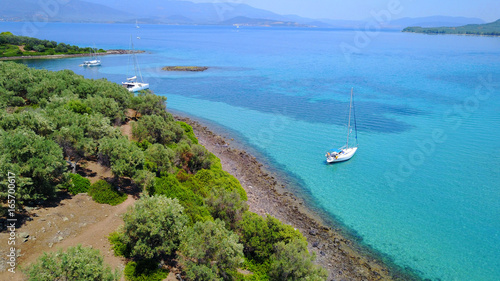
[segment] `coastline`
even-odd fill
[[[496,37],[500,37],[500,35],[492,35],[476,34],[458,33],[443,33],[431,32],[429,33],[425,32],[407,31],[402,30],[401,32],[404,33],[422,34],[427,35],[445,35],[464,36],[483,37],[490,37],[494,38]]]
[[[86,57],[91,56],[87,53],[83,54],[69,54],[53,55],[31,56],[27,56],[5,57],[0,57],[0,61],[8,60],[12,60],[39,59],[58,59],[67,58],[82,57]],[[96,53],[96,55],[100,56],[111,55],[115,55],[130,54],[130,50],[115,49],[113,50],[108,50],[104,53]],[[145,53],[145,51],[137,51],[136,49],[135,53]]]
[[[420,280],[420,278],[384,261],[374,253],[362,246],[343,232],[341,228],[333,227],[309,207],[304,200],[291,193],[291,184],[287,183],[275,172],[258,161],[256,157],[246,151],[237,148],[226,138],[215,133],[205,125],[188,117],[180,116],[182,113],[175,112],[174,116],[176,120],[185,122],[192,126],[195,134],[201,144],[220,159],[223,169],[237,178],[247,193],[249,210],[263,216],[269,214],[298,229],[307,239],[309,243],[308,249],[316,254],[316,263],[324,267],[329,273],[328,280]]]

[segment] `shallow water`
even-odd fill
[[[371,247],[394,260],[399,266],[411,268],[424,278],[435,280],[496,280],[500,274],[498,255],[500,251],[500,146],[497,140],[500,134],[500,38],[457,36],[431,36],[393,32],[371,33],[369,42],[356,53],[345,56],[340,47],[342,43],[354,45],[355,31],[320,29],[250,28],[191,26],[161,26],[145,25],[138,29],[130,25],[68,24],[45,24],[33,36],[84,46],[96,44],[98,48],[128,48],[131,33],[135,39],[136,48],[150,52],[138,56],[143,75],[155,93],[167,96],[169,108],[211,121],[237,133],[247,144],[260,151],[285,172],[292,174],[302,183],[302,192],[310,195],[315,206],[339,221]],[[53,70],[68,68],[89,78],[105,78],[117,82],[123,81],[129,68],[127,56],[104,56],[102,68],[86,69],[78,67],[83,58],[25,61],[28,65]],[[326,166],[324,155],[328,149],[339,147],[345,144],[350,88],[354,88],[359,141],[358,153],[349,162]],[[200,73],[184,73],[162,72],[160,68],[169,65],[209,66],[210,70]],[[0,23],[0,30],[21,34],[24,23]]]

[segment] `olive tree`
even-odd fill
[[[238,236],[226,228],[224,222],[218,219],[215,221],[197,222],[193,227],[186,230],[181,237],[182,241],[179,248],[180,256],[180,263],[183,267],[187,277],[191,280],[205,280],[209,281],[216,280],[231,280],[230,272],[235,271],[237,267],[243,263],[243,245],[238,242]]]
[[[152,197],[144,197],[137,201],[133,207],[124,215],[124,242],[130,246],[131,252],[131,256],[141,259],[142,258],[147,259],[160,258],[165,255],[169,255],[175,253],[179,245],[180,240],[180,236],[188,220],[187,216],[182,213],[184,209],[179,203],[177,199],[171,199],[164,196],[154,196]]]
[[[172,121],[166,120],[163,116],[155,115],[147,115],[140,118],[139,121],[132,123],[132,132],[134,137],[141,141],[146,140],[151,143],[158,143],[166,145],[179,142],[184,135],[184,131],[180,125]]]
[[[106,137],[100,140],[99,149],[99,156],[102,163],[107,166],[110,166],[112,171],[115,176],[123,176],[134,177],[139,169],[141,171],[144,164],[144,153],[134,144],[124,137],[114,138]]]
[[[282,241],[275,244],[275,252],[271,257],[270,274],[271,280],[284,280],[297,281],[301,280],[318,281],[326,280],[328,276],[326,270],[317,265],[314,264],[315,256],[310,254],[307,249],[307,242],[300,239],[295,239],[288,243]]]
[[[0,134],[0,174],[7,175],[8,173],[15,174],[16,178],[16,197],[21,204],[25,201],[51,198],[55,193],[55,186],[57,185],[65,170],[66,164],[63,158],[62,149],[54,142],[25,129],[17,129],[17,130],[6,132]],[[7,177],[4,181],[0,182],[0,190],[4,196],[7,191]]]
[[[75,247],[69,247],[65,253],[61,249],[57,252],[45,253],[32,265],[25,270],[29,281],[51,281],[55,280],[68,281],[115,281],[120,280],[119,274],[116,269],[113,273],[110,267],[104,264],[103,259],[99,250],[85,247],[79,245]]]
[[[206,199],[206,203],[211,214],[215,218],[219,218],[232,227],[241,219],[243,214],[248,210],[248,206],[246,202],[242,200],[237,190],[228,191],[222,188],[213,188],[210,192],[210,196]]]

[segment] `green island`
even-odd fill
[[[165,66],[167,67],[163,67],[162,70],[167,71],[187,71],[198,72],[202,72],[209,69],[208,68],[208,67],[190,66]]]
[[[494,22],[485,24],[471,24],[463,26],[457,27],[442,27],[432,28],[412,27],[408,27],[402,30],[402,32],[420,33],[429,34],[448,34],[467,35],[490,36],[500,36],[500,19]]]
[[[124,275],[126,280],[163,280],[173,270],[185,280],[327,280],[326,270],[314,264],[314,255],[309,253],[306,239],[299,231],[271,216],[262,217],[248,210],[247,195],[237,179],[222,169],[220,159],[199,144],[189,124],[175,120],[166,109],[166,98],[144,91],[135,95],[118,85],[106,80],[88,80],[68,70],[55,72],[35,69],[12,62],[0,62],[0,178],[1,219],[29,217],[28,209],[37,206],[58,208],[63,197],[80,196],[80,205],[91,199],[103,206],[119,206],[125,202],[133,202],[122,217],[113,215],[112,220],[123,220],[121,227],[109,231],[108,238],[115,255],[124,257],[126,265],[124,270],[113,269],[104,261],[102,253],[97,249],[75,245],[66,249],[44,253],[34,262],[21,268],[28,280],[62,280],[68,276],[73,280],[120,280],[120,275]],[[91,183],[89,174],[93,172],[89,163],[110,172],[110,176]]]
[[[2,32],[0,35],[0,57],[40,56],[57,55],[69,55],[88,54],[92,51],[100,53],[105,53],[106,51],[102,49],[97,50],[90,47],[80,48],[80,47],[63,43],[59,43],[55,41],[43,40],[35,38],[23,36],[17,36],[9,32]]]

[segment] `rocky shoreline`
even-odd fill
[[[8,60],[29,59],[58,59],[62,58],[83,57],[87,57],[90,55],[87,53],[83,54],[76,54],[54,55],[32,56],[27,56],[5,57],[0,57],[0,60]],[[112,50],[108,50],[104,53],[97,53],[96,55],[100,56],[111,55],[118,55],[129,54],[132,52],[129,50],[118,49],[114,49]],[[134,53],[145,53],[145,51],[136,50]]]
[[[200,143],[221,159],[223,169],[235,176],[241,183],[248,195],[249,210],[263,216],[269,214],[300,230],[309,242],[309,250],[316,253],[316,262],[329,271],[329,280],[420,280],[419,278],[389,266],[374,255],[363,250],[358,244],[347,238],[340,229],[331,228],[321,217],[307,208],[305,202],[290,192],[290,188],[273,173],[248,152],[237,149],[231,144],[229,140],[213,132],[207,127],[198,122],[185,117],[175,116],[177,120],[185,122],[191,125]]]

